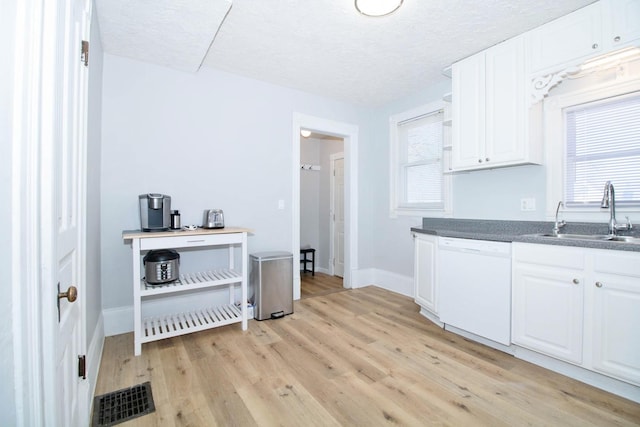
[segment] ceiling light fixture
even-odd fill
[[[305,129],[301,129],[300,134],[302,137],[307,138],[311,135],[311,131]]]
[[[363,15],[373,17],[379,17],[389,15],[399,9],[403,2],[403,0],[355,0],[355,8]]]

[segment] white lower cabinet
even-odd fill
[[[434,315],[438,315],[437,304],[437,277],[436,273],[437,259],[438,237],[425,234],[414,234],[414,282],[415,300],[417,304]]]
[[[640,383],[640,253],[619,254],[614,256],[610,253],[603,253],[599,251],[596,255],[594,262],[594,272],[593,279],[588,285],[593,296],[592,363],[594,370],[627,380],[636,384]]]
[[[633,384],[640,385],[640,297],[640,253],[518,243],[514,243],[513,247],[512,316],[512,340],[514,344],[602,373]]]
[[[584,291],[582,272],[551,267],[518,263],[513,270],[513,310],[512,341],[517,344],[572,363],[582,364]]]

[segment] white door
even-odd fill
[[[50,4],[45,14],[46,22],[51,25],[45,36],[47,40],[43,57],[43,84],[42,107],[43,112],[42,199],[43,267],[46,273],[44,303],[58,304],[58,308],[53,308],[55,319],[42,319],[47,323],[58,324],[53,329],[47,324],[43,329],[51,331],[51,353],[55,358],[49,366],[55,371],[43,373],[55,380],[47,392],[55,394],[47,404],[55,413],[56,425],[63,426],[85,425],[87,410],[86,387],[78,373],[79,357],[85,353],[84,332],[84,227],[86,119],[86,93],[88,70],[81,60],[82,39],[89,33],[90,19],[90,3],[83,0],[59,0]],[[68,293],[67,297],[60,297],[59,292]],[[58,298],[49,299],[48,295],[58,295]]]
[[[332,216],[333,220],[333,251],[334,275],[344,277],[344,157],[337,157],[332,160],[333,170],[333,198],[332,202],[334,207]]]

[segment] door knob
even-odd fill
[[[77,288],[74,286],[70,286],[66,292],[58,292],[58,299],[66,298],[70,303],[73,303],[77,298]]]

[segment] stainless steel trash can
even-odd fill
[[[288,252],[263,252],[250,255],[251,266],[250,281],[255,293],[254,319],[258,320],[275,319],[293,313],[293,255]]]

